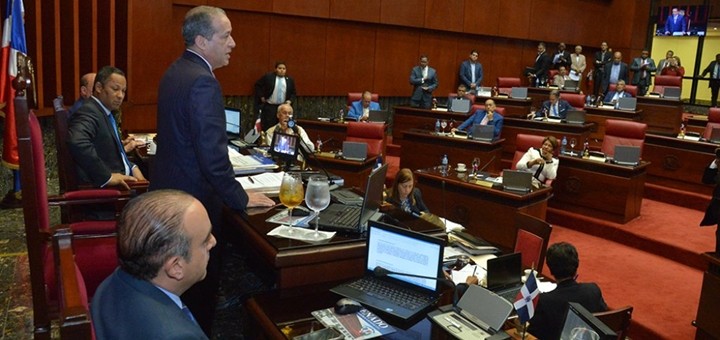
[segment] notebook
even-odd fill
[[[576,110],[570,110],[566,112],[566,117],[565,121],[570,124],[584,124],[585,122],[585,113],[584,111]]]
[[[532,187],[532,179],[533,173],[525,171],[517,170],[503,170],[503,189],[507,190],[523,192],[529,192]]]
[[[487,261],[487,289],[496,293],[512,303],[523,285],[522,278],[522,270],[521,253],[513,253],[496,257]]]
[[[367,150],[368,146],[367,143],[361,142],[351,142],[345,141],[343,143],[343,147],[342,151],[344,159],[349,160],[360,161],[364,161],[367,157]]]
[[[414,319],[437,302],[439,298],[438,279],[418,278],[400,275],[376,275],[376,267],[381,267],[388,271],[429,277],[433,278],[442,277],[442,260],[445,240],[376,221],[370,221],[367,241],[365,274],[363,278],[336,286],[330,291],[357,301],[364,305],[402,320]],[[379,286],[378,290],[368,287]]]
[[[521,99],[526,99],[527,97],[528,92],[527,88],[523,87],[512,87],[511,89],[510,98]]]
[[[458,302],[457,306],[450,311],[446,312],[437,311],[431,312],[428,316],[435,322],[460,339],[487,339],[498,332],[502,332],[502,326],[510,315],[514,308],[512,303],[488,290],[478,285],[470,285]]]
[[[623,97],[618,99],[618,109],[624,110],[628,110],[632,111],[636,110],[637,98],[631,97]]]
[[[664,89],[663,97],[665,98],[672,99],[680,99],[681,93],[681,88],[677,87],[668,87]]]
[[[326,209],[320,212],[318,223],[319,229],[325,230],[346,232],[347,233],[361,233],[365,231],[365,226],[371,217],[378,212],[383,200],[383,188],[388,168],[387,163],[379,168],[372,171],[369,176],[361,206],[353,205],[346,205],[338,203],[333,203]],[[315,223],[314,219],[311,224]]]
[[[368,120],[369,122],[384,123],[388,121],[389,117],[389,111],[385,110],[370,110],[369,113]]]
[[[639,146],[616,145],[614,151],[614,163],[619,165],[623,165],[636,166],[639,162],[640,158],[641,150]]]
[[[470,100],[469,100],[465,98],[453,98],[449,103],[448,107],[448,111],[461,113],[466,114],[470,111],[471,104]]]
[[[472,126],[472,131],[471,138],[475,140],[490,142],[494,139],[494,125],[483,125],[477,124]]]
[[[571,80],[565,80],[563,87],[564,90],[569,91],[576,91],[578,88],[579,81]]]

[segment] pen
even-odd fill
[[[254,184],[255,183],[251,176],[248,176],[249,182]]]
[[[477,266],[474,267],[476,268],[474,268],[472,276],[475,276],[477,268]]]

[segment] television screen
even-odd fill
[[[226,132],[230,134],[236,135],[240,135],[241,129],[240,130],[241,124],[241,114],[240,110],[232,108],[225,108],[226,128]]]
[[[676,6],[663,6],[658,8],[658,14],[656,32],[656,36],[702,36],[706,35],[708,16],[708,7],[699,5],[678,5]]]
[[[275,132],[272,139],[270,149],[270,154],[286,161],[294,161],[296,158],[298,150],[298,136],[283,133]]]
[[[568,307],[560,338],[562,340],[586,339],[590,340],[606,340],[617,339],[617,334],[578,303],[570,302]]]

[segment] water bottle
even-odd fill
[[[444,176],[447,175],[448,167],[448,158],[446,154],[445,154],[442,159],[441,164],[441,169],[442,173]]]
[[[319,135],[318,136],[317,140],[316,144],[317,144],[316,148],[316,152],[321,152],[322,145],[323,143]]]
[[[567,143],[568,143],[566,136],[563,136],[561,143],[561,154],[565,154],[566,152]]]
[[[592,102],[592,97],[589,95],[587,95],[586,98],[586,106],[591,106]]]
[[[382,165],[382,157],[383,156],[379,155],[377,157],[376,163],[374,169],[377,169],[381,167]]]
[[[435,133],[438,134],[440,130],[441,124],[439,119],[437,119],[435,125]]]

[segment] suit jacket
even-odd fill
[[[598,51],[594,54],[594,58],[595,72],[598,73],[603,73],[604,71],[605,65],[611,62],[613,53],[608,51],[606,51],[603,57],[602,51]],[[604,79],[596,79],[596,81],[601,81]]]
[[[702,182],[706,184],[717,184],[713,192],[713,196],[709,205],[706,210],[704,217],[700,224],[702,226],[708,226],[717,225],[720,221],[720,185],[718,185],[718,168],[712,169],[708,166],[705,170],[703,175]]]
[[[551,56],[553,64],[553,67],[557,69],[561,66],[564,66],[569,67],[571,63],[570,58],[570,54],[571,53],[566,50],[562,52],[557,51]],[[555,57],[559,55],[559,56],[556,63]]]
[[[616,93],[616,91],[608,91],[603,99],[603,102],[607,104],[612,104],[612,100],[614,97]],[[623,91],[619,96],[619,98],[630,97],[632,97],[632,94],[626,91]]]
[[[605,65],[603,76],[603,93],[607,92],[610,82],[610,78],[612,67],[615,63],[611,62]],[[618,80],[623,80],[628,83],[629,76],[629,72],[628,65],[622,61],[620,64],[620,70]]]
[[[225,105],[220,85],[204,60],[200,56],[186,50],[168,69],[160,82],[158,100],[157,135],[157,149],[151,174],[150,190],[165,189],[178,189],[187,192],[203,203],[214,226],[220,226],[223,203],[234,210],[245,210],[248,200],[247,194],[236,180],[228,155],[228,139],[225,131],[226,121],[224,111]]]
[[[461,65],[459,73],[460,78],[460,82],[466,86],[468,90],[471,90],[470,85],[472,82],[472,72],[471,63],[469,60],[465,60]],[[476,87],[480,87],[483,79],[483,69],[481,63],[477,62],[475,65],[475,80]]]
[[[351,102],[351,106],[348,112],[347,118],[352,119],[358,121],[363,114],[362,100]],[[375,102],[370,102],[369,109],[374,111],[381,110],[379,103]]]
[[[70,118],[68,122],[68,130],[67,143],[70,152],[76,165],[78,180],[83,183],[89,183],[96,187],[100,187],[110,179],[112,173],[119,173],[131,175],[126,173],[122,157],[119,150],[124,147],[118,144],[118,140],[115,138],[116,126],[112,124],[98,100],[94,97],[85,101],[82,105]],[[135,165],[130,163],[130,169]]]
[[[634,72],[633,79],[633,84],[638,84],[641,78],[642,72],[641,67],[643,63],[642,58],[634,58],[630,68]],[[645,70],[647,74],[646,80],[648,85],[650,82],[651,74],[657,70],[654,60],[651,58],[647,58],[648,64]]]
[[[174,301],[158,288],[148,281],[138,279],[118,267],[113,274],[104,280],[98,288],[92,300],[91,311],[93,325],[98,339],[208,339],[196,322],[190,319]]]
[[[574,280],[568,280],[560,282],[557,286],[556,289],[550,292],[540,294],[534,316],[530,321],[530,326],[527,331],[542,340],[550,339],[552,340],[559,339],[563,324],[568,302],[575,302],[580,304],[592,313],[602,312],[608,309],[599,287],[594,283],[578,283]]]
[[[582,54],[579,55],[579,58],[577,56],[574,52],[570,57],[571,63],[571,70],[574,70],[578,72],[576,73],[582,74],[586,68],[586,57]]]
[[[720,87],[720,79],[712,79],[713,74],[715,67],[718,62],[716,61],[712,61],[703,71],[701,76],[703,77],[709,73],[711,78],[709,82],[709,87],[713,88],[717,88]]]
[[[459,130],[463,130],[467,131],[467,129],[475,125],[480,124],[487,114],[487,110],[478,110],[457,128]],[[496,111],[495,111],[493,115],[493,120],[488,122],[488,125],[494,125],[494,138],[499,138],[502,128],[504,119],[502,115]]]
[[[666,21],[665,28],[665,32],[671,32],[669,33],[678,32],[685,32],[687,27],[686,17],[682,15],[678,15],[678,17],[677,22],[675,22],[672,14],[670,15],[669,15]]]
[[[572,109],[571,105],[565,100],[563,99],[558,99],[558,114],[561,119],[565,119],[567,114],[567,111]],[[550,101],[546,100],[543,104],[543,105],[541,109],[543,111],[547,111],[548,113],[548,117],[553,117],[552,114]]]
[[[438,85],[437,74],[435,69],[428,66],[427,81],[423,82],[423,77],[422,70],[420,66],[414,66],[411,72],[410,79],[410,84],[414,86],[414,91],[413,98],[418,89],[424,86],[428,86],[428,92],[432,92],[436,89]]]
[[[553,65],[552,61],[553,61],[552,57],[547,52],[543,52],[539,59],[536,55],[536,60],[533,67],[534,73],[539,77],[543,77],[547,78],[548,72]]]
[[[272,94],[274,90],[276,81],[276,74],[273,72],[269,72],[256,81],[254,86],[255,90],[255,105],[256,113],[261,103],[262,103],[261,98],[263,97],[267,100]],[[293,78],[285,75],[286,85],[286,94],[285,99],[291,101],[291,103],[296,103],[296,89]]]

